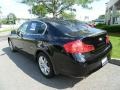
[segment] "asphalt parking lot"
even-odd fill
[[[119,65],[120,61],[116,61],[118,65],[115,65],[115,62],[108,63],[108,64],[99,70],[90,75],[84,79],[73,78],[60,75],[55,77],[51,79],[47,79],[42,76],[39,71],[39,69],[36,62],[31,59],[27,56],[25,56],[21,53],[15,52],[17,53],[12,53],[9,48],[7,42],[7,40],[1,40],[0,43],[0,90],[56,90],[60,89],[73,90],[120,90],[120,67]]]

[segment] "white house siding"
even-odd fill
[[[107,3],[106,14],[106,23],[111,25],[114,24],[120,24],[120,0],[111,0]]]
[[[111,8],[114,4],[118,2],[120,0],[110,0],[107,4],[107,8]]]

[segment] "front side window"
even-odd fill
[[[28,29],[27,28],[27,33],[32,34],[43,34],[43,32],[44,32],[46,28],[46,24],[38,21],[32,21]]]
[[[18,30],[18,32],[23,33],[23,35],[26,31],[28,26],[28,23],[23,23],[25,24],[22,24]]]

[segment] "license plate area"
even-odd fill
[[[106,57],[102,59],[102,66],[106,65],[108,62],[108,58]]]

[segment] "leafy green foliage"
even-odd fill
[[[120,33],[120,25],[115,25],[113,26],[105,26],[103,29],[109,32],[118,33]]]
[[[116,33],[120,33],[120,25],[111,25],[113,26],[106,25],[102,24],[104,25],[100,24],[102,25],[97,25],[96,28],[102,29],[107,31],[108,32]]]
[[[43,17],[47,14],[47,10],[44,5],[40,4],[42,5],[34,5],[32,8],[32,13],[39,16],[39,17]]]
[[[17,19],[15,15],[12,13],[11,13],[7,15],[7,18],[0,19],[0,24],[15,24]]]
[[[5,19],[0,19],[0,24],[8,24],[7,21],[6,17]]]
[[[88,8],[89,7],[88,4],[94,2],[92,1],[97,1],[95,0],[24,0],[21,2],[29,5],[33,5],[31,6],[36,5],[41,5],[41,4],[47,9],[48,13],[52,13],[53,14],[53,18],[54,16],[55,18],[61,14],[67,9],[67,10],[71,7],[76,4],[81,5],[83,7]]]
[[[69,19],[70,21],[70,19],[74,20],[75,18],[75,14],[73,13],[67,13],[63,12],[61,15],[61,18],[65,19]]]
[[[102,29],[103,28],[107,25],[106,24],[102,24],[100,23],[96,25],[96,28]]]

